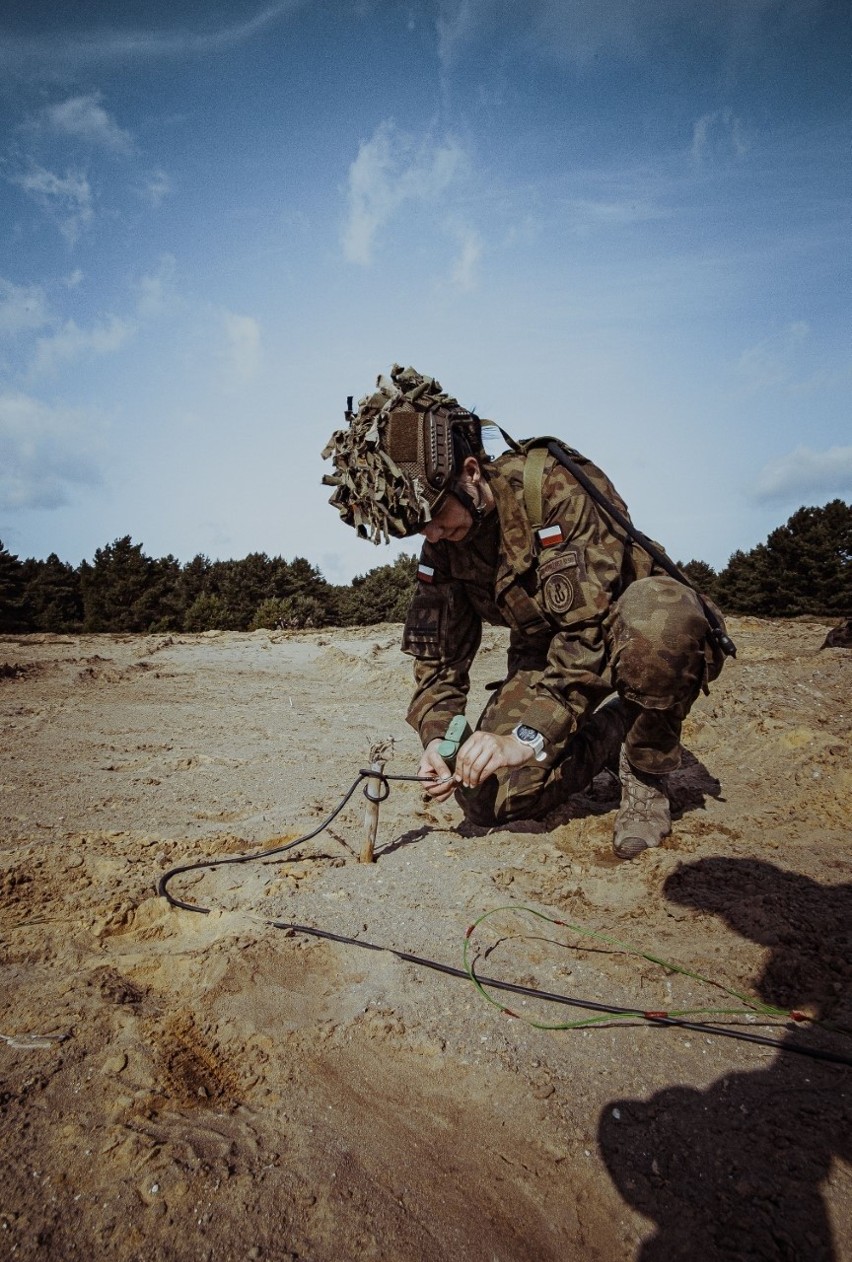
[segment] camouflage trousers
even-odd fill
[[[679,766],[681,725],[701,690],[720,673],[724,658],[710,638],[707,620],[696,594],[673,578],[657,576],[634,581],[612,608],[605,627],[607,663],[601,686],[617,694],[586,716],[574,735],[562,745],[549,746],[546,762],[500,772],[474,789],[458,789],[455,798],[470,821],[487,827],[514,819],[539,817],[589,785],[597,773],[610,763],[616,769],[620,746],[624,742],[629,762],[640,772],[662,774]],[[525,661],[499,685],[480,717],[478,729],[508,735],[523,718],[529,697],[542,675],[547,663]]]

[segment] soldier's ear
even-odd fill
[[[480,465],[478,459],[472,455],[468,455],[463,462],[461,472],[474,483],[478,482],[481,475]]]

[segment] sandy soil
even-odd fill
[[[315,829],[340,801],[377,741],[394,738],[388,773],[413,774],[418,744],[403,722],[411,664],[398,651],[399,627],[312,633],[155,637],[6,637],[0,640],[0,940],[2,944],[0,1257],[19,1259],[413,1260],[852,1259],[851,1067],[794,1053],[790,1044],[852,1060],[850,997],[850,650],[820,650],[827,625],[739,620],[731,625],[740,653],[687,722],[685,764],[673,787],[680,814],[668,845],[627,864],[614,860],[609,842],[618,793],[608,774],[546,821],[489,833],[461,825],[457,808],[426,806],[417,784],[396,781],[381,808],[376,863],[359,864],[365,802],[359,791],[322,833],[281,860],[218,867],[175,878],[170,891],[213,910],[206,916],[176,909],[156,893],[156,881],[173,865],[260,849]],[[718,989],[585,934],[599,933],[829,1025],[733,1014],[697,1019],[778,1039],[778,1048],[637,1021],[566,1030],[536,1028],[581,1019],[584,1010],[505,994],[516,1020],[482,998],[470,982],[399,959],[399,950],[460,967],[467,928],[486,911],[528,907],[578,926],[582,934],[515,910],[489,916],[470,939],[481,972],[563,995],[644,1010],[740,1008]],[[503,669],[503,638],[489,632],[477,665],[474,708]],[[386,948],[377,951],[271,927],[270,920],[315,926]]]

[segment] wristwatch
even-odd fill
[[[511,734],[523,744],[533,748],[537,762],[545,761],[546,755],[544,736],[535,729],[522,723],[514,728]]]

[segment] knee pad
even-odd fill
[[[613,673],[619,692],[628,699],[650,709],[670,709],[691,704],[706,679],[706,647],[708,624],[696,594],[675,579],[655,576],[632,583],[617,602],[607,629]]]

